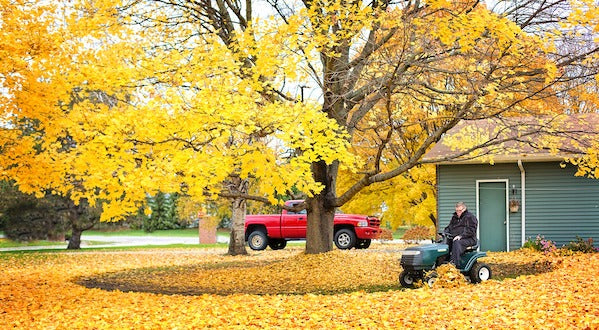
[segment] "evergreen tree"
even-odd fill
[[[62,200],[56,196],[48,195],[39,199],[32,195],[22,193],[18,189],[12,182],[2,181],[0,184],[0,212],[2,219],[4,233],[8,239],[18,241],[51,240],[63,239],[66,232],[67,221],[61,211]]]
[[[152,232],[156,230],[164,230],[181,228],[177,214],[176,207],[176,203],[178,198],[178,194],[167,194],[160,192],[153,196],[148,197],[148,206],[152,213],[145,217],[143,227],[146,232]]]

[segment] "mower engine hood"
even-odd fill
[[[449,254],[449,246],[446,244],[438,243],[429,244],[416,246],[407,248],[400,253],[402,254],[401,261],[401,265],[404,269],[415,270],[431,269],[435,264],[438,258],[438,257]]]

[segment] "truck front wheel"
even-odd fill
[[[356,243],[356,236],[354,232],[352,230],[348,229],[340,229],[335,233],[334,238],[334,242],[337,248],[340,249],[350,249],[354,247]]]
[[[253,250],[265,250],[268,244],[268,240],[267,235],[262,231],[258,230],[251,232],[248,238],[248,243],[249,247]]]

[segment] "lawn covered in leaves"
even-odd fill
[[[476,285],[440,278],[433,288],[401,289],[396,281],[400,271],[398,246],[374,244],[367,250],[336,251],[319,255],[305,255],[300,247],[276,251],[251,252],[249,256],[225,256],[225,249],[163,249],[119,251],[0,254],[0,328],[180,328],[322,328],[437,328],[460,329],[471,327],[493,328],[599,328],[599,282],[595,280],[599,272],[599,254],[576,254],[569,256],[523,251],[490,254],[484,261],[490,264],[496,279]]]

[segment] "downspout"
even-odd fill
[[[436,182],[436,195],[435,197],[437,201],[436,204],[436,210],[435,239],[437,238],[437,233],[439,233],[440,227],[440,218],[439,193],[440,188],[439,185],[439,179],[440,175],[438,174],[440,173],[438,164],[436,164],[435,167],[435,171],[436,179],[435,184]]]
[[[526,175],[524,167],[523,167],[521,159],[518,159],[518,166],[520,170],[521,176],[521,242],[521,246],[524,246],[526,239],[525,235],[526,229],[526,192]]]

